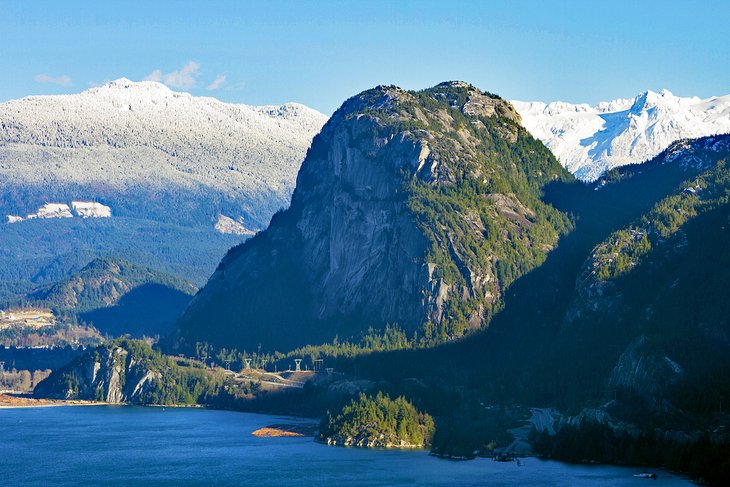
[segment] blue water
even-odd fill
[[[380,486],[402,485],[579,486],[688,485],[686,480],[659,471],[659,481],[633,478],[638,469],[607,466],[571,465],[532,458],[525,459],[521,467],[514,463],[498,463],[488,459],[459,462],[437,459],[422,451],[379,451],[324,446],[313,442],[311,438],[255,438],[250,433],[263,426],[284,422],[284,418],[261,415],[207,410],[108,406],[0,409],[0,485],[74,486],[79,485],[157,486],[162,485],[266,485],[325,486],[329,485]]]

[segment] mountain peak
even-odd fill
[[[457,109],[468,117],[491,117],[495,116],[507,118],[520,124],[521,118],[512,105],[497,95],[481,90],[473,85],[462,81],[447,81],[430,88],[418,91],[408,91],[393,85],[380,85],[374,88],[363,92],[347,100],[338,111],[340,115],[367,112],[374,110],[388,112],[392,116],[402,116],[420,118],[422,114],[406,114],[412,106],[418,105],[426,99],[430,100],[429,105],[435,101],[444,108]]]
[[[125,77],[120,78],[104,83],[103,87],[104,86],[112,88],[127,88],[137,84],[135,82]]]
[[[539,103],[513,102],[523,117],[525,127],[535,136],[544,142],[567,169],[580,179],[593,181],[608,169],[625,165],[641,163],[659,154],[673,142],[680,139],[701,137],[730,131],[730,97],[714,97],[703,100],[696,97],[678,97],[666,88],[657,92],[645,90],[633,98],[602,102],[592,106],[553,102],[547,105]]]
[[[105,84],[87,90],[88,93],[102,93],[106,92],[121,93],[129,93],[144,92],[149,93],[154,92],[160,94],[166,94],[190,95],[186,93],[178,93],[173,91],[164,84],[154,81],[133,81],[124,77],[104,83]]]
[[[676,103],[680,101],[680,99],[672,94],[672,92],[665,88],[659,91],[658,93],[651,90],[646,90],[637,95],[631,108],[631,111],[638,112],[656,106]]]

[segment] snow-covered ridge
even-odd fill
[[[65,203],[47,203],[41,206],[36,212],[29,214],[25,217],[14,215],[7,215],[7,223],[17,223],[26,220],[35,219],[72,218],[76,216],[83,218],[107,218],[111,217],[111,208],[97,202],[91,202],[73,201],[70,206]]]
[[[300,164],[313,137],[327,120],[326,116],[303,105],[292,103],[279,106],[253,106],[224,103],[213,98],[174,92],[162,84],[150,81],[134,82],[123,78],[78,94],[47,96],[33,96],[0,104],[0,182],[44,185],[50,181],[86,185],[100,183],[121,189],[140,184],[163,188],[212,189],[232,196],[274,194],[286,200],[293,187]]]
[[[701,99],[697,97],[677,97],[667,90],[658,92],[646,91],[631,99],[619,99],[591,106],[586,104],[527,102],[515,101],[511,102],[521,116],[525,127],[548,147],[564,166],[578,178],[591,181],[596,179],[607,170],[619,166],[644,162],[659,154],[677,140],[726,133],[730,132],[730,95]]]

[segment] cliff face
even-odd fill
[[[379,87],[347,100],[316,137],[301,168],[290,208],[274,216],[268,229],[228,253],[203,290],[195,298],[179,323],[178,345],[185,347],[200,341],[251,349],[262,343],[267,350],[282,349],[354,335],[370,326],[381,327],[390,322],[435,341],[458,337],[468,329],[485,325],[505,286],[543,258],[567,224],[565,218],[539,200],[540,187],[551,180],[569,177],[547,150],[519,125],[519,117],[509,103],[464,83],[444,83],[428,90],[410,93],[395,87]]]
[[[89,349],[66,365],[57,369],[47,378],[36,386],[33,394],[39,398],[73,399],[149,405],[204,404],[210,398],[219,394],[224,381],[224,374],[194,363],[166,356],[152,349],[145,342],[125,338],[112,341],[93,349]]]
[[[35,393],[36,397],[67,399],[95,400],[111,403],[142,403],[142,396],[154,388],[152,381],[162,379],[162,373],[140,364],[140,360],[121,346],[113,345],[99,347],[92,353],[86,353],[54,373],[36,387]]]

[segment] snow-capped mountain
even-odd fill
[[[584,104],[528,102],[516,101],[511,102],[521,116],[523,125],[536,137],[545,143],[565,167],[577,177],[583,180],[593,181],[610,168],[643,162],[657,155],[676,140],[730,132],[730,95],[701,99],[697,97],[677,97],[667,90],[658,92],[646,91],[631,99],[619,99],[591,106]]]
[[[312,139],[327,119],[323,114],[300,104],[258,107],[223,103],[215,99],[174,92],[162,84],[154,82],[133,82],[123,78],[75,95],[35,96],[0,104],[0,179],[7,184],[47,185],[51,180],[64,184],[93,185],[102,184],[120,191],[139,185],[156,189],[183,188],[188,191],[212,190],[234,198],[246,195],[252,200],[275,197],[280,205],[285,205],[292,190],[299,166]],[[258,214],[254,205],[249,216],[264,222],[270,215]]]
[[[20,280],[43,274],[50,264],[56,273],[71,269],[69,255],[106,255],[110,253],[203,283],[225,251],[268,223],[275,210],[288,206],[298,170],[313,139],[328,117],[301,104],[289,103],[279,106],[252,106],[224,103],[216,99],[175,92],[158,82],[133,82],[123,78],[75,95],[36,96],[0,103],[0,288],[5,274]],[[218,216],[224,215],[244,229],[221,235]],[[88,202],[89,208],[70,208],[68,202]],[[99,211],[107,218],[83,218]]]

